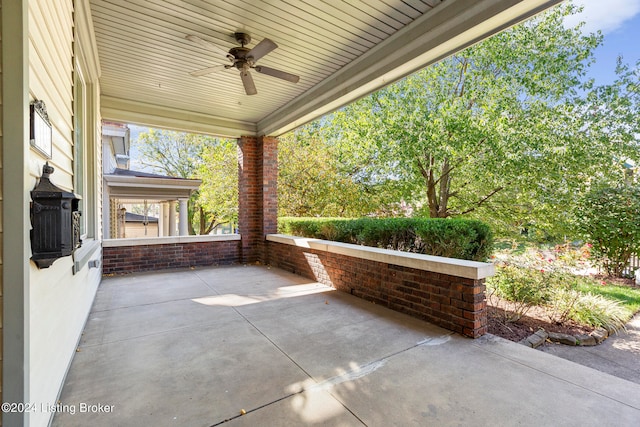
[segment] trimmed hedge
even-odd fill
[[[321,239],[410,252],[477,261],[484,261],[488,259],[493,249],[493,235],[489,226],[481,221],[462,219],[387,218],[378,219],[374,218],[347,219],[339,218],[301,218],[283,217],[278,220],[278,229],[280,233],[305,237]]]

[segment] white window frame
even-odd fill
[[[73,134],[73,155],[74,191],[81,199],[80,204],[81,240],[86,240],[89,234],[89,218],[91,214],[88,201],[92,196],[87,185],[87,132],[88,127],[86,118],[87,114],[87,86],[83,77],[80,65],[76,62],[74,72],[73,102],[74,118],[73,123],[74,127]]]
[[[82,62],[77,57],[74,63],[73,92],[73,157],[73,177],[74,192],[81,197],[81,232],[82,246],[74,252],[74,262],[73,273],[75,274],[84,268],[100,247],[98,227],[98,198],[100,194],[97,184],[99,180],[97,176],[98,144],[97,134],[98,130],[96,103],[95,85],[86,79],[87,74]]]

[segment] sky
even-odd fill
[[[584,32],[593,32],[600,30],[604,36],[604,42],[595,52],[596,61],[591,67],[589,76],[594,78],[597,85],[610,84],[615,78],[615,67],[618,56],[622,55],[624,62],[633,65],[640,59],[640,0],[574,0],[574,3],[585,6],[582,14],[571,17],[566,21],[568,25],[575,24],[581,21],[585,21]]]

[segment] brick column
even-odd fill
[[[261,159],[258,177],[262,176],[262,227],[263,235],[277,233],[277,211],[278,207],[277,196],[277,186],[278,166],[277,151],[278,139],[274,137],[261,137]],[[264,237],[262,241],[264,244]]]
[[[248,262],[265,261],[265,235],[277,232],[277,138],[269,137],[241,137],[238,141],[239,185],[239,207],[238,222],[239,232],[242,236],[241,253],[241,262]]]

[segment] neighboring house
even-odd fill
[[[125,238],[136,238],[159,237],[158,218],[124,211],[124,215],[119,215],[119,221],[121,216],[125,225],[121,228],[123,235],[118,237]]]
[[[112,200],[153,200],[181,204],[195,184],[172,178],[140,175],[128,170],[126,131],[102,122],[122,122],[237,138],[239,170],[239,235],[159,237],[168,263],[151,268],[173,267],[173,262],[264,262],[267,249],[266,235],[277,231],[277,139],[280,135],[556,4],[559,0],[423,0],[419,1],[385,0],[380,11],[364,2],[334,2],[319,14],[311,1],[290,0],[268,8],[260,2],[219,1],[213,7],[209,2],[66,0],[0,0],[0,103],[1,189],[0,312],[2,399],[6,402],[55,406],[102,277],[105,259],[144,250],[151,256],[157,252],[154,246],[126,247],[128,239],[110,239]],[[31,230],[31,192],[41,179],[46,161],[55,169],[50,181],[66,193],[76,193],[81,214],[67,231],[82,239],[82,246],[42,269],[32,261],[31,234],[45,233],[44,229]],[[200,40],[228,50],[238,45],[233,32],[251,27],[254,32],[250,48],[270,36],[280,45],[276,53],[261,59],[262,69],[252,69],[258,93],[251,96],[248,69],[241,77],[237,71],[247,64],[199,78],[189,72],[223,63],[226,57],[189,40]],[[54,413],[43,411],[3,412],[2,425],[47,427]],[[298,84],[268,75],[271,66],[301,75]],[[39,100],[45,107],[48,120],[31,119],[31,104]],[[177,221],[169,213],[158,220],[163,227]],[[112,143],[111,152],[102,149]]]
[[[185,179],[131,170],[129,169],[130,159],[130,131],[126,124],[106,122],[102,126],[103,166],[104,187],[103,192],[103,235],[108,238],[139,237],[126,232],[122,227],[126,227],[126,222],[117,221],[119,212],[125,204],[160,204],[162,213],[159,217],[157,225],[159,232],[155,237],[183,235],[188,235],[187,203],[192,192],[198,189],[202,181],[197,179]]]

